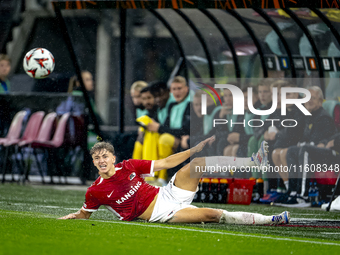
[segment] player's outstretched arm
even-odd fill
[[[201,151],[205,147],[207,143],[211,143],[215,140],[215,136],[213,136],[206,139],[198,144],[194,147],[185,151],[174,154],[164,159],[156,160],[154,162],[154,171],[159,171],[163,169],[167,169],[172,168],[178,165],[183,162],[191,156],[196,153]]]
[[[77,211],[79,212],[69,214],[60,218],[57,219],[89,219],[92,213],[87,211],[85,211],[81,209],[81,210]]]
[[[194,147],[188,150],[190,150],[190,156],[203,150],[203,149],[206,145],[208,143],[211,145],[215,140],[215,135],[212,136],[208,138],[203,141],[202,141]]]

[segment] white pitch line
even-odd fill
[[[116,224],[130,225],[148,227],[157,228],[161,228],[177,230],[206,233],[217,234],[234,236],[245,237],[250,237],[262,239],[266,239],[282,241],[288,241],[306,243],[325,245],[329,245],[340,246],[340,243],[321,242],[317,241],[307,240],[298,239],[282,238],[277,238],[269,236],[264,236],[245,234],[241,234],[222,232],[206,230],[191,229],[189,228],[173,227],[158,225],[150,225],[126,222],[108,221],[98,220],[91,220],[97,222],[102,222]]]
[[[262,236],[246,234],[241,234],[222,232],[215,231],[203,230],[184,228],[179,228],[160,225],[151,225],[141,224],[129,222],[109,221],[97,220],[89,220],[91,221],[102,222],[116,224],[131,225],[148,227],[157,228],[161,228],[179,230],[197,232],[205,233],[218,234],[234,236],[246,237],[250,237],[264,239],[268,239],[282,241],[289,241],[307,243],[317,244],[324,245],[329,245],[340,246],[340,243],[336,243],[322,242],[307,240],[296,239],[284,238],[277,238],[269,236]],[[34,205],[38,207],[54,208],[58,208],[72,210],[76,210],[78,209],[72,208],[66,208],[58,206],[52,206]],[[298,218],[292,218],[292,220],[322,220],[324,219],[320,219]],[[29,205],[26,203],[11,203],[11,205]],[[5,203],[7,202],[0,201],[0,203]],[[335,220],[327,220],[330,221],[337,221]],[[98,209],[101,210],[107,210],[105,209]],[[322,232],[325,233],[327,232]]]

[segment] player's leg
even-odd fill
[[[281,164],[281,160],[280,153],[282,149],[283,148],[276,148],[272,153],[272,159],[275,166],[280,166]]]
[[[223,156],[205,157],[197,158],[193,159],[190,163],[181,168],[176,174],[174,185],[182,189],[191,191],[195,192],[197,188],[200,179],[205,172],[201,170],[208,166],[217,166],[215,165],[224,166],[233,166],[237,167],[250,166],[267,166],[267,151],[268,149],[267,142],[264,141],[256,154],[254,153],[252,157],[244,158],[240,158]]]
[[[243,225],[258,225],[271,224],[275,225],[282,224],[288,224],[290,221],[290,212],[284,212],[278,215],[267,216],[260,214],[256,213],[240,212],[230,212],[223,210],[219,209],[203,208],[185,208],[175,213],[174,217],[168,222],[185,223],[214,222],[219,223]]]
[[[257,153],[253,153],[251,157],[232,157],[220,156],[206,157],[205,160],[206,166],[232,166],[238,168],[240,168],[246,166],[257,166],[261,168],[268,165],[268,144],[265,140],[261,144],[260,148],[258,149]]]
[[[293,146],[292,146],[288,148],[286,156],[287,166],[290,170],[291,169],[288,174],[288,182],[286,182],[284,181],[286,188],[289,191],[296,191],[297,181],[300,177],[299,169],[298,164],[299,166],[299,157],[301,149],[301,147]]]
[[[289,177],[289,172],[287,170],[287,161],[285,157],[286,157],[288,148],[284,148],[286,149],[281,149],[281,150],[278,156],[279,156],[279,165],[277,165],[280,169],[279,174],[286,186],[286,183],[288,183]],[[298,152],[297,153],[298,155]]]
[[[274,204],[282,206],[297,207],[302,208],[311,206],[311,204],[306,197],[299,195],[298,191],[301,190],[301,181],[303,174],[299,170],[299,156],[300,152],[303,147],[292,146],[288,148],[286,157],[288,169],[292,169],[287,172],[288,176],[288,182],[283,179],[287,192],[274,202]]]
[[[287,166],[287,158],[286,160],[287,152],[288,148],[284,148],[286,149],[282,149],[280,153],[280,159],[283,166]]]
[[[290,222],[290,214],[287,210],[278,215],[274,215],[268,216],[256,213],[242,212],[231,212],[223,210],[219,223],[234,224],[255,225],[262,225],[271,224],[269,225],[289,224]]]
[[[180,223],[190,223],[209,222],[219,222],[222,215],[223,211],[219,209],[201,208],[185,208],[175,213],[175,215],[167,222]]]
[[[198,185],[200,179],[202,175],[202,172],[196,172],[190,173],[190,166],[194,167],[196,166],[200,167],[201,166],[205,166],[205,158],[196,158],[191,161],[191,162],[187,164],[179,170],[176,174],[175,180],[174,181],[174,185],[179,188],[182,189],[194,192],[196,192]]]

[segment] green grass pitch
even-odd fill
[[[0,186],[0,254],[50,254],[135,254],[139,255],[144,254],[246,254],[339,254],[340,248],[340,228],[310,227],[250,226],[238,226],[215,224],[163,224],[147,223],[142,221],[124,222],[116,220],[110,212],[103,208],[92,214],[91,220],[58,220],[56,218],[78,210],[82,205],[86,189],[72,186],[53,186],[5,184]],[[290,209],[294,223],[310,219],[318,220],[340,221],[340,213],[326,212],[316,209]],[[195,204],[199,206],[221,208],[232,211],[244,211],[255,212],[269,215],[279,213],[286,209],[276,207],[261,205],[244,206],[240,205],[229,205]]]

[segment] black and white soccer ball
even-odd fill
[[[47,77],[53,72],[55,65],[55,60],[51,52],[43,48],[35,48],[31,50],[25,55],[25,56],[23,60],[23,67],[26,73],[31,77],[37,79],[42,79]]]

